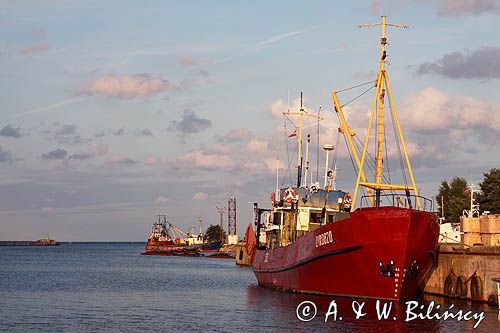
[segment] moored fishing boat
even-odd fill
[[[170,231],[167,227],[167,218],[166,214],[158,214],[157,216],[158,220],[153,224],[152,229],[145,248],[146,251],[141,254],[159,254],[163,252],[167,254],[171,251],[176,249],[180,249],[182,245],[181,245],[180,241],[172,236],[169,231]]]
[[[164,214],[158,214],[157,216],[158,220],[154,222],[148,241],[145,248],[145,252],[140,253],[143,255],[179,256],[204,256],[204,253],[214,254],[218,254],[223,243],[222,241],[204,242],[204,236],[201,231],[201,218],[199,218],[200,230],[198,235],[189,232],[185,232],[177,228],[172,224],[167,221],[167,216]]]
[[[415,182],[385,66],[387,54],[385,48],[387,41],[385,34],[386,26],[407,27],[402,25],[388,24],[384,15],[381,22],[382,30],[379,70],[374,86],[376,90],[368,128],[360,157],[353,141],[354,133],[347,124],[336,93],[332,94],[335,108],[341,123],[339,130],[346,138],[350,152],[356,161],[357,177],[353,198],[347,192],[335,189],[336,170],[328,170],[328,152],[334,148],[330,145],[324,145],[327,156],[324,185],[321,189],[318,182],[307,185],[308,159],[308,145],[306,151],[305,173],[303,172],[302,149],[302,117],[312,117],[302,109],[296,113],[289,113],[300,117],[297,135],[298,150],[296,186],[278,189],[271,195],[271,209],[263,209],[254,204],[256,231],[256,246],[252,260],[252,267],[260,286],[303,292],[383,299],[400,300],[413,298],[430,275],[436,259],[439,228],[437,217],[432,208],[432,201],[420,196]],[[385,179],[383,173],[385,145],[385,102],[387,98],[395,131],[395,143],[398,149],[402,170],[403,185],[395,185]],[[368,182],[365,172],[371,127],[375,118],[377,119],[376,144],[376,154],[374,164],[374,182]]]

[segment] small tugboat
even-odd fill
[[[61,244],[52,239],[50,239],[49,233],[46,233],[44,238],[34,241],[35,245],[38,246],[57,246]]]
[[[375,81],[369,82],[375,90],[370,120],[362,149],[353,142],[355,133],[347,124],[336,93],[332,93],[335,109],[342,124],[338,131],[345,136],[350,153],[356,162],[357,178],[353,199],[347,191],[337,190],[335,184],[336,168],[328,169],[328,152],[333,150],[333,145],[323,145],[327,156],[323,189],[317,180],[308,184],[308,152],[309,140],[307,141],[305,163],[302,159],[302,131],[303,117],[317,117],[307,112],[301,107],[300,111],[284,113],[286,117],[299,116],[301,121],[292,135],[297,137],[297,185],[283,188],[276,187],[276,191],[271,194],[271,209],[263,209],[254,204],[256,232],[256,247],[247,251],[252,254],[251,265],[260,286],[299,292],[393,300],[404,300],[413,298],[432,272],[437,256],[437,246],[439,226],[430,200],[420,196],[415,182],[385,66],[387,57],[385,32],[387,26],[402,27],[406,26],[386,23],[386,17],[382,15],[382,22],[370,25],[380,25],[382,29],[380,52],[379,72]],[[384,114],[386,98],[395,133],[394,142],[398,149],[402,172],[401,178],[403,185],[393,185],[390,178],[384,176],[383,168],[386,148]],[[376,139],[376,155],[372,164],[367,166],[369,157],[367,150],[374,118],[377,124]],[[364,172],[372,168],[374,182],[369,182]],[[360,207],[356,207],[358,198]],[[362,151],[360,158],[358,151]]]

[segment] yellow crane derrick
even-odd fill
[[[366,187],[368,194],[370,190],[375,190],[376,194],[375,205],[379,205],[380,201],[380,190],[403,190],[407,191],[412,190],[415,195],[418,208],[421,209],[421,204],[406,147],[394,101],[388,75],[385,68],[387,54],[385,47],[387,43],[387,39],[385,34],[387,26],[403,28],[409,28],[406,25],[386,23],[386,17],[383,15],[381,23],[365,24],[358,27],[381,26],[381,40],[379,70],[375,84],[376,91],[374,97],[367,132],[364,143],[362,155],[360,162],[353,144],[351,130],[347,125],[335,92],[331,93],[334,100],[335,110],[339,113],[343,127],[342,132],[346,136],[358,166],[358,174],[354,193],[353,197],[351,210],[354,209],[358,194],[359,186]],[[389,98],[390,107],[394,116],[394,121],[397,129],[397,133],[402,147],[411,182],[411,185],[402,185],[386,184],[382,182],[383,174],[384,134],[385,98]],[[377,112],[376,150],[375,167],[375,182],[367,182],[365,174],[363,170],[371,131],[374,119]],[[369,194],[370,202],[374,205],[373,196]]]
[[[367,181],[364,171],[361,167],[361,163],[358,155],[352,138],[354,137],[355,133],[347,124],[346,120],[338,99],[336,92],[333,92],[332,95],[334,102],[334,107],[335,111],[339,114],[339,117],[341,121],[341,127],[339,127],[339,131],[345,135],[347,139],[348,143],[356,162],[357,167],[362,176],[363,182]],[[368,195],[371,205],[374,206],[374,199],[369,188],[367,190]]]

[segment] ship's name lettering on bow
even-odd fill
[[[333,242],[333,236],[331,231],[330,231],[323,233],[316,236],[316,247],[319,247]]]

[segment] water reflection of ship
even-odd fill
[[[395,333],[404,332],[428,332],[461,331],[465,328],[472,329],[473,323],[453,320],[445,320],[417,319],[406,323],[406,306],[401,302],[381,300],[380,305],[393,303],[388,319],[379,320],[377,316],[376,307],[377,300],[358,298],[336,297],[297,293],[288,293],[252,285],[247,288],[247,303],[249,308],[248,315],[255,318],[248,318],[249,321],[254,320],[264,323],[269,322],[279,322],[283,331],[288,331],[291,326],[294,331],[319,332],[391,332]],[[470,304],[463,300],[449,300],[445,298],[427,295],[421,295],[415,300],[422,305],[426,305],[433,301],[444,309],[448,308],[451,304],[455,304],[455,312],[461,309],[465,311],[471,310]],[[317,308],[317,316],[309,322],[303,322],[298,319],[296,309],[304,301],[313,302]],[[476,312],[488,311],[493,314],[490,319],[487,315],[486,320],[481,324],[481,328],[488,327],[495,327],[494,311],[485,305],[477,305]],[[353,302],[364,303],[363,310],[366,315],[356,320],[352,307]],[[325,322],[326,314],[332,301],[337,304],[337,321],[333,320],[334,316],[330,315],[327,322]]]
[[[347,124],[336,93],[332,93],[335,109],[341,123],[339,130],[346,138],[351,155],[356,162],[357,178],[353,199],[347,192],[335,189],[336,170],[328,170],[328,152],[334,149],[332,145],[325,145],[327,159],[324,186],[320,188],[319,182],[308,184],[308,142],[306,148],[305,164],[302,158],[302,127],[304,117],[316,117],[302,108],[297,112],[286,112],[285,117],[298,116],[297,137],[297,185],[277,189],[271,196],[272,209],[261,209],[255,203],[256,248],[252,263],[252,267],[260,285],[280,289],[323,294],[398,300],[413,298],[432,271],[437,254],[438,223],[430,200],[419,196],[385,68],[387,53],[385,49],[386,44],[385,29],[387,25],[384,15],[380,24],[382,28],[380,68],[374,86],[376,90],[369,125],[362,149],[357,149],[354,141],[355,133]],[[384,111],[386,99],[389,99],[389,109],[395,133],[394,143],[399,153],[403,185],[394,185],[387,175],[386,146]],[[375,118],[377,123],[376,144],[376,155],[371,167],[375,180],[370,183],[364,173],[370,157],[367,153],[372,125]],[[354,210],[358,197],[360,193],[359,207]]]

